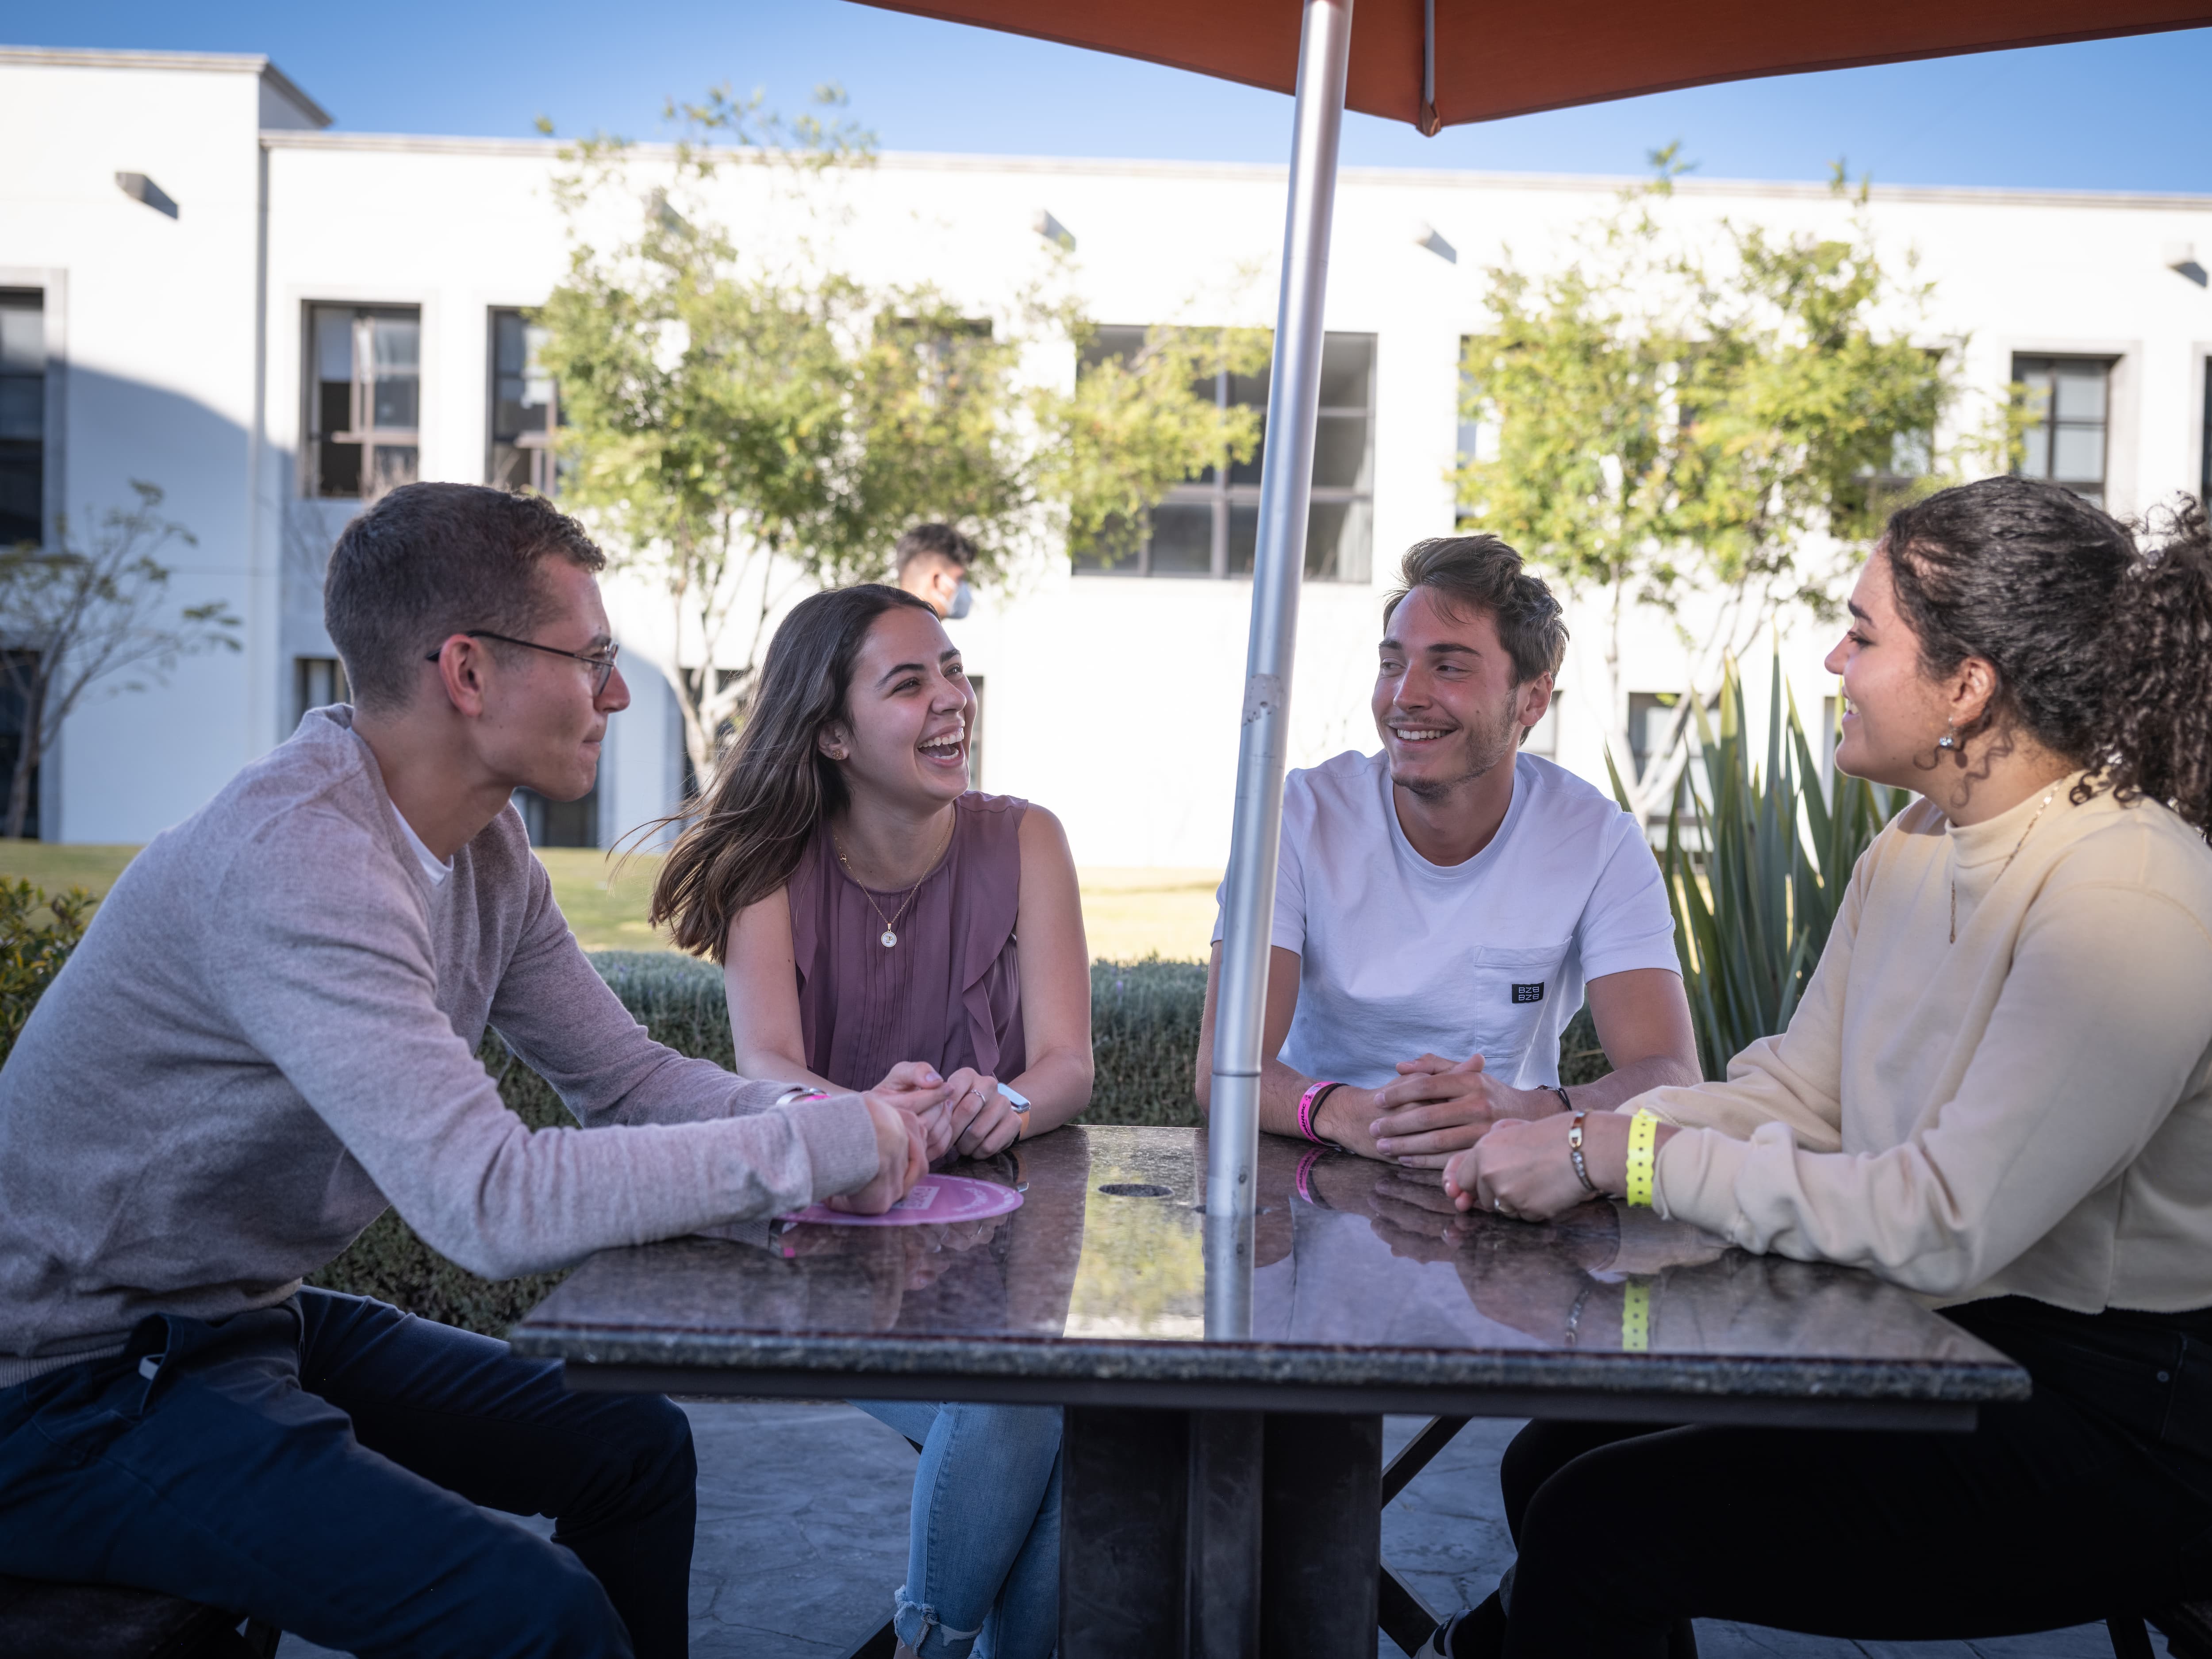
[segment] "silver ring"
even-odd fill
[[[1498,1213],[1503,1213],[1502,1198],[1493,1196],[1493,1212]]]

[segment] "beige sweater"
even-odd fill
[[[2107,793],[2075,807],[2064,785],[2022,843],[2042,792],[1993,821],[1960,829],[1923,799],[1900,814],[1860,860],[1826,949],[1786,1033],[1754,1042],[1731,1062],[1727,1081],[1653,1091],[1636,1100],[1686,1128],[1661,1149],[1657,1206],[1751,1250],[1856,1265],[1948,1302],[2016,1293],[2083,1313],[2114,1307],[2171,1311],[2212,1306],[2212,847],[2164,805],[2118,806]],[[1958,939],[1948,940],[1954,872]]]

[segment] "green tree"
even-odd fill
[[[1692,599],[1711,604],[1690,649],[1690,684],[1645,775],[1628,785],[1635,809],[1648,812],[1670,795],[1678,768],[1673,760],[1701,690],[1710,692],[1728,659],[1787,609],[1831,613],[1839,576],[1899,499],[1987,449],[1978,431],[1938,454],[1934,446],[1956,398],[1955,350],[1931,349],[1913,335],[1931,289],[1887,270],[1874,243],[1862,186],[1848,236],[1778,234],[1723,221],[1717,248],[1694,246],[1674,212],[1678,162],[1672,149],[1656,154],[1656,177],[1579,234],[1572,260],[1539,276],[1507,261],[1489,273],[1490,327],[1468,342],[1463,364],[1467,414],[1496,432],[1496,454],[1463,457],[1455,476],[1463,514],[1515,544],[1605,615],[1606,730],[1614,754],[1629,753],[1620,654],[1622,622],[1638,606],[1676,618]]]
[[[883,576],[897,535],[920,520],[953,520],[977,543],[979,579],[1000,578],[1018,556],[1063,534],[1078,550],[1095,544],[1115,516],[1139,520],[1172,483],[1254,438],[1249,416],[1218,412],[1190,388],[1199,366],[1250,354],[1245,337],[1170,331],[1136,363],[1078,377],[1073,390],[1024,380],[1023,362],[1037,344],[1079,347],[1091,330],[1077,307],[1043,297],[1068,271],[1064,251],[1048,254],[1052,267],[985,316],[931,286],[868,284],[823,256],[842,219],[843,181],[874,162],[873,138],[841,117],[842,95],[824,88],[809,115],[787,122],[720,89],[669,112],[684,135],[667,156],[645,156],[623,141],[599,137],[568,147],[558,190],[572,226],[569,272],[537,314],[564,410],[564,500],[591,514],[623,564],[654,577],[672,599],[683,664],[676,685],[692,764],[703,777],[723,734],[743,716],[772,616],[795,589]],[[750,186],[759,235],[743,244],[718,222],[719,187]]]
[[[1209,467],[1249,460],[1260,443],[1261,422],[1257,411],[1244,406],[1218,407],[1212,392],[1218,373],[1254,376],[1268,368],[1273,331],[1166,325],[1148,328],[1140,346],[1126,353],[1105,350],[1096,325],[1072,309],[1057,319],[1060,329],[1078,345],[1079,372],[1072,391],[1041,390],[1033,399],[1036,427],[1048,439],[1039,447],[1036,479],[1040,494],[1059,512],[1070,556],[1096,555],[1108,565],[1135,551],[1146,532],[1149,512],[1173,487]]]
[[[0,653],[0,678],[22,714],[15,767],[9,786],[3,834],[13,839],[25,832],[32,777],[69,719],[96,686],[110,696],[161,683],[181,658],[214,650],[238,651],[240,621],[222,599],[168,611],[171,569],[155,556],[171,544],[196,544],[189,530],[159,514],[164,493],[153,484],[133,480],[138,505],[100,514],[88,544],[80,544],[69,520],[61,520],[52,545],[26,543],[0,554],[0,634],[9,647]]]
[[[1827,943],[1857,859],[1910,794],[1838,773],[1827,789],[1776,657],[1771,663],[1765,765],[1759,765],[1749,745],[1745,692],[1734,659],[1724,663],[1715,721],[1698,707],[1698,753],[1677,781],[1659,859],[1675,923],[1675,943],[1705,1077],[1724,1079],[1729,1060],[1755,1040],[1785,1030]],[[1610,769],[1616,797],[1633,810],[1617,768]]]

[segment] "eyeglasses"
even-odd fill
[[[483,629],[465,630],[464,637],[491,640],[570,659],[585,664],[593,670],[592,693],[594,702],[604,694],[616,667],[619,645],[610,645],[602,654],[590,654],[569,651]],[[426,662],[437,663],[443,647],[427,655]]]

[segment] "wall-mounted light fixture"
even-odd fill
[[[665,190],[657,187],[650,192],[647,203],[648,211],[661,228],[671,234],[688,239],[696,234],[694,226],[669,202]]]
[[[1040,209],[1035,216],[1032,228],[1037,234],[1067,252],[1073,252],[1077,245],[1075,236],[1048,211]]]
[[[1431,226],[1424,222],[1415,225],[1413,240],[1415,244],[1449,263],[1457,264],[1457,253],[1453,245]]]
[[[2163,261],[2166,266],[2201,288],[2209,286],[2207,268],[2198,260],[2193,244],[2181,243],[2168,243],[2164,250]]]
[[[118,171],[114,175],[117,185],[126,196],[174,220],[179,216],[179,204],[143,173]]]

